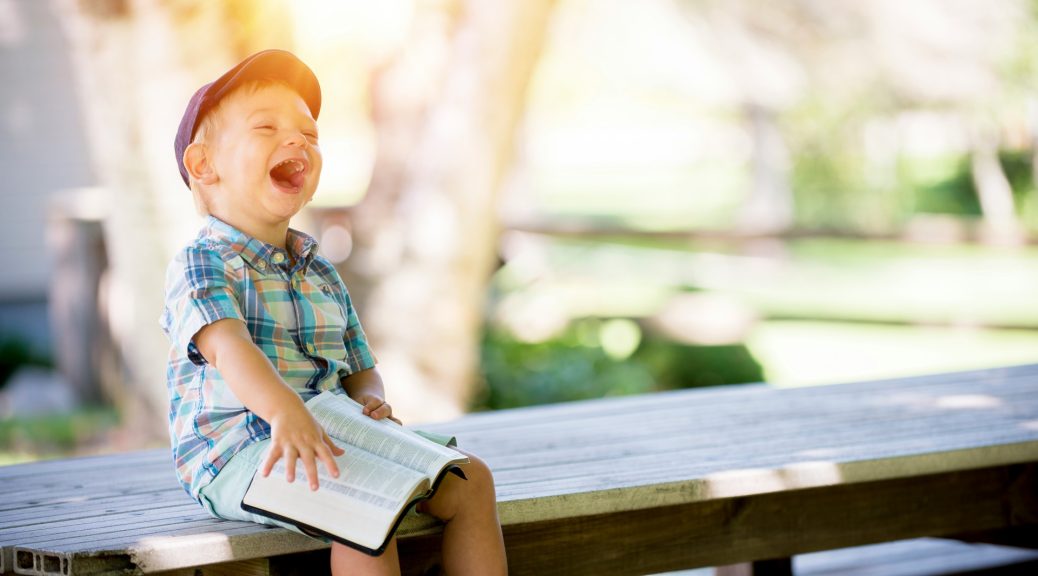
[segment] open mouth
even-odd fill
[[[307,165],[302,159],[288,159],[280,162],[273,167],[269,173],[272,180],[279,188],[288,189],[292,191],[298,191],[304,184]]]

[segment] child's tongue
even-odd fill
[[[296,167],[294,163],[286,163],[275,167],[270,171],[270,175],[277,185],[287,188],[298,188],[302,186],[304,181],[303,171],[296,171]]]

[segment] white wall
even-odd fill
[[[0,263],[0,303],[39,301],[47,297],[50,265],[46,241],[47,204],[61,190],[92,185],[95,181],[91,169],[66,41],[53,10],[53,3],[41,0],[0,0]]]

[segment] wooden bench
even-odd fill
[[[751,385],[701,389],[475,414],[428,429],[455,432],[461,444],[486,458],[495,473],[512,574],[639,574],[758,561],[757,572],[789,573],[791,555],[930,535],[1034,545],[1038,535],[1038,365],[913,378],[796,389]],[[168,451],[160,450],[0,467],[0,542],[3,573],[64,575],[164,573],[179,575],[309,573],[328,562],[321,543],[278,529],[210,519],[175,483]],[[414,521],[402,527],[400,543],[406,574],[421,574],[436,557],[439,526]]]

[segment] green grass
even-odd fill
[[[609,242],[553,238],[540,247],[541,254],[506,265],[495,280],[509,302],[551,302],[550,310],[561,318],[650,318],[674,298],[687,292],[720,297],[756,317],[742,337],[750,356],[763,367],[765,379],[781,385],[794,386],[1038,362],[1038,257],[1038,248],[1028,247],[1011,249],[973,245],[947,246],[835,240],[806,240],[770,246],[768,252],[741,252],[733,248],[694,246],[684,241],[663,241],[638,237]]]
[[[785,387],[837,383],[847,381],[887,378],[1038,362],[1038,331],[1024,330],[993,330],[963,327],[947,328],[920,326],[888,326],[822,322],[769,321],[756,326],[746,342],[750,352],[765,368],[765,378],[770,383]]]
[[[643,239],[638,245],[574,240],[553,240],[546,250],[546,261],[550,274],[529,289],[559,293],[561,300],[582,308],[573,316],[594,315],[609,317],[651,310],[676,291],[714,291],[737,298],[766,317],[875,322],[894,322],[1038,328],[1038,248],[1009,249],[978,246],[931,246],[859,241],[811,240],[793,242],[779,248],[779,254],[738,253],[716,249],[698,252],[686,243],[661,241],[650,244]],[[501,274],[506,279],[510,273],[508,267]]]
[[[117,426],[119,419],[115,409],[108,407],[88,407],[69,413],[44,415],[33,417],[18,417],[0,420],[0,465],[58,456],[71,455],[84,445],[102,439],[106,432]]]

